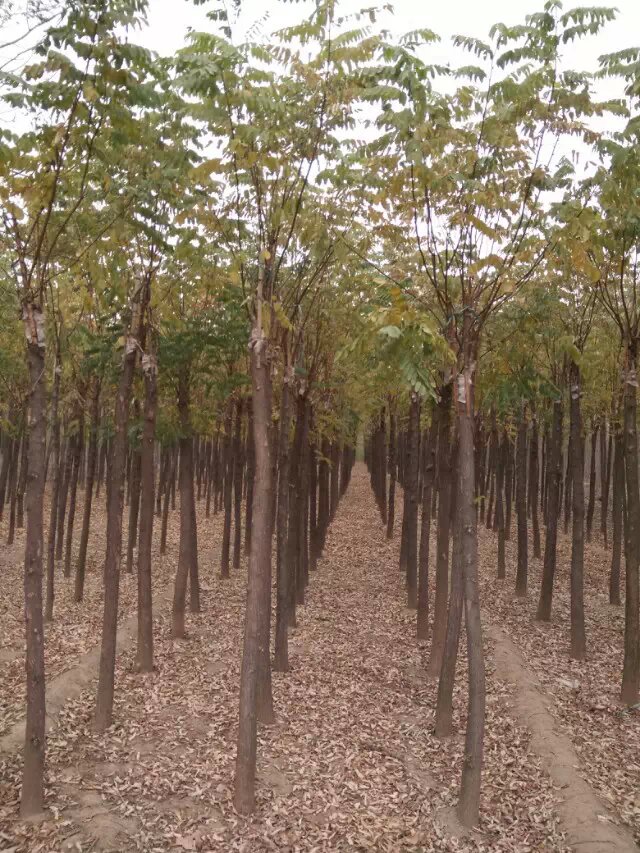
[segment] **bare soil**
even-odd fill
[[[41,821],[18,821],[19,742],[0,752],[0,846],[17,851],[212,851],[322,850],[399,851],[547,851],[636,849],[623,824],[638,833],[640,818],[623,807],[633,773],[612,777],[615,762],[599,764],[595,775],[586,739],[627,737],[625,757],[632,766],[638,755],[638,721],[625,722],[612,733],[609,717],[598,709],[580,731],[573,725],[577,691],[553,686],[553,678],[577,676],[567,657],[562,595],[567,579],[560,576],[558,605],[552,625],[540,630],[547,639],[544,647],[526,607],[511,598],[514,543],[510,543],[507,583],[495,581],[495,541],[490,531],[481,531],[481,562],[487,630],[487,732],[481,822],[476,831],[464,832],[454,816],[463,756],[465,659],[461,654],[455,709],[456,736],[441,742],[432,735],[436,685],[425,677],[427,647],[415,642],[415,614],[406,610],[403,580],[397,569],[399,535],[387,543],[363,466],[356,466],[349,491],[342,502],[291,638],[291,673],[274,675],[275,724],[259,732],[258,809],[251,819],[240,818],[231,806],[246,565],[224,582],[218,576],[221,519],[205,519],[203,503],[198,510],[203,613],[188,619],[188,640],[174,644],[169,637],[169,591],[177,554],[177,513],[172,517],[169,554],[154,563],[156,671],[143,677],[134,671],[134,648],[125,623],[117,670],[115,724],[101,737],[91,730],[95,675],[86,657],[100,638],[100,571],[90,574],[87,602],[79,607],[60,594],[56,622],[47,632],[48,673],[61,691],[74,684],[52,725],[48,740],[47,812]],[[1,649],[22,649],[20,543],[0,556]],[[586,784],[583,820],[612,833],[600,847],[585,847],[571,822],[570,791],[554,772],[556,746],[539,727],[551,729],[576,777],[570,784]],[[12,667],[7,686],[0,684],[0,731],[9,732],[22,715],[21,659],[9,656],[0,665]],[[606,588],[605,572],[587,572],[590,641],[594,619],[619,652],[622,638],[598,591]],[[135,602],[135,579],[124,577],[123,624],[132,615]],[[618,660],[596,676],[614,702]],[[98,533],[93,541],[94,566],[100,567],[102,540]],[[543,677],[540,647],[554,652]],[[616,787],[616,795],[602,797],[608,783]],[[577,674],[584,679],[591,661]]]

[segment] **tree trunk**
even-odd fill
[[[248,582],[243,653],[240,682],[239,721],[234,804],[240,814],[252,813],[255,805],[255,786],[257,739],[258,694],[261,677],[260,667],[270,665],[268,643],[270,614],[272,505],[272,475],[270,437],[269,433],[271,422],[270,367],[264,339],[254,331],[250,345],[250,354],[254,415],[254,441],[256,460],[254,492],[253,532],[249,559]]]
[[[278,450],[279,462],[278,496],[276,534],[276,566],[277,588],[274,670],[284,672],[289,670],[288,653],[288,632],[289,620],[291,567],[288,562],[289,496],[289,438],[291,407],[290,377],[286,374],[282,386],[280,413],[280,425]]]
[[[435,592],[433,630],[428,672],[431,677],[439,676],[442,663],[447,623],[450,525],[451,491],[451,444],[450,437],[451,407],[453,391],[451,380],[442,386],[438,408],[438,469],[439,487],[436,552]]]
[[[168,516],[171,499],[172,489],[172,484],[175,478],[175,470],[177,462],[177,452],[174,446],[169,451],[170,456],[168,464],[168,474],[166,482],[162,512],[160,546],[160,555],[166,554],[166,546],[168,522]]]
[[[627,349],[627,363],[624,378],[624,431],[625,443],[626,513],[627,525],[625,619],[624,652],[623,672],[621,690],[621,701],[628,705],[637,704],[639,697],[640,672],[639,578],[640,550],[640,497],[638,477],[636,349],[634,341]]]
[[[527,484],[526,480],[527,458],[527,424],[524,403],[521,410],[518,430],[516,452],[516,501],[518,550],[517,561],[516,586],[515,591],[517,597],[524,597],[527,593],[528,561],[527,518]]]
[[[624,431],[617,427],[614,443],[612,498],[612,553],[609,588],[609,603],[617,606],[621,605],[620,586],[620,576],[622,545],[623,523],[625,507],[625,467],[624,444]]]
[[[55,540],[55,557],[56,561],[61,561],[63,557],[64,533],[67,502],[72,475],[75,435],[69,435],[66,441],[66,446],[64,454],[64,465],[60,491],[58,497],[57,520],[57,530]]]
[[[390,424],[389,437],[388,465],[389,471],[389,483],[387,509],[387,517],[386,538],[390,540],[393,536],[393,532],[395,520],[395,495],[397,474],[396,465],[396,416],[390,404],[389,409],[389,420]],[[430,507],[429,509],[429,519],[430,517]]]
[[[141,361],[144,378],[144,400],[141,457],[140,521],[138,553],[138,609],[137,632],[137,667],[140,672],[153,672],[153,618],[152,595],[152,545],[155,495],[154,458],[155,435],[157,411],[157,363],[154,354],[149,346]]]
[[[177,401],[181,432],[179,445],[180,449],[179,485],[180,495],[180,533],[178,566],[176,574],[172,611],[172,636],[177,639],[185,637],[185,609],[187,584],[190,580],[192,603],[191,610],[195,612],[193,606],[194,582],[196,595],[200,596],[197,581],[197,543],[195,525],[195,505],[193,467],[193,440],[190,411],[190,390],[187,369],[183,368],[179,374],[178,385],[178,397]]]
[[[592,534],[593,520],[595,508],[596,474],[596,460],[597,456],[599,427],[597,421],[594,421],[591,434],[590,451],[589,497],[588,501],[586,521],[586,541],[591,543]]]
[[[567,457],[564,490],[564,532],[566,536],[569,531],[569,525],[572,502],[572,468],[571,464],[572,454],[572,449],[571,445],[572,439],[572,434],[570,429],[567,451]]]
[[[463,604],[463,583],[461,553],[462,530],[460,514],[456,513],[453,520],[454,527],[451,561],[451,588],[447,616],[445,647],[439,678],[435,720],[435,735],[439,738],[449,737],[453,731],[453,698]],[[456,470],[454,474],[455,490],[459,489],[459,481]],[[454,495],[455,504],[459,503],[458,495]]]
[[[586,641],[584,615],[584,591],[583,587],[584,559],[584,441],[582,433],[581,396],[581,377],[578,365],[572,362],[570,366],[570,419],[571,441],[571,473],[573,497],[572,502],[573,525],[572,532],[571,577],[570,581],[571,593],[571,657],[577,660],[584,660],[586,656]]]
[[[417,542],[418,488],[420,401],[416,392],[412,392],[411,396],[408,435],[408,466],[405,489],[408,498],[406,504],[408,516],[407,521],[406,581],[407,593],[407,604],[410,609],[417,609],[418,588],[417,570],[418,546]]]
[[[138,526],[140,499],[141,482],[141,449],[139,443],[138,423],[140,416],[140,404],[136,398],[134,405],[135,431],[136,429],[135,446],[131,450],[129,509],[129,518],[127,544],[126,571],[129,575],[133,572],[134,552],[138,543]]]
[[[232,433],[233,401],[228,402],[224,423],[224,455],[223,459],[224,473],[223,499],[224,503],[223,535],[221,553],[221,578],[229,578],[232,511],[232,494],[234,478],[234,461]]]
[[[242,537],[242,499],[244,466],[242,438],[243,400],[239,398],[236,405],[236,421],[234,437],[234,529],[233,568],[239,570],[241,559]]]
[[[43,505],[45,484],[46,402],[44,316],[37,305],[27,303],[23,307],[27,345],[27,359],[30,385],[28,419],[28,474],[26,488],[26,512],[27,516],[24,573],[26,650],[26,714],[20,813],[23,818],[42,812],[44,799],[45,723],[45,681],[44,632],[42,602],[43,550]]]
[[[507,434],[506,437],[506,446],[505,451],[506,455],[505,466],[505,540],[510,541],[513,495],[514,467],[514,455],[512,442]]]
[[[148,283],[143,287],[141,304],[134,302],[130,333],[126,339],[123,365],[116,397],[114,435],[112,442],[109,472],[108,504],[106,538],[106,553],[104,569],[104,580],[105,588],[102,637],[95,719],[95,726],[98,731],[104,731],[112,722],[120,571],[122,544],[122,524],[129,407],[138,345],[140,318],[144,313],[149,295]]]
[[[51,489],[50,502],[49,525],[47,541],[46,594],[45,613],[45,622],[53,620],[53,613],[55,593],[55,547],[56,525],[61,473],[60,468],[60,423],[58,414],[61,376],[61,367],[56,356],[51,403],[51,451],[53,455],[53,480]]]
[[[536,618],[541,621],[550,621],[551,615],[554,580],[556,565],[558,523],[560,514],[560,493],[562,478],[562,452],[563,408],[561,400],[555,400],[553,404],[552,425],[549,450],[549,463],[547,481],[547,523],[543,570],[539,601]]]
[[[247,456],[246,479],[247,486],[246,491],[245,524],[245,552],[248,556],[250,552],[252,529],[253,497],[254,485],[255,457],[253,431],[253,406],[252,399],[249,398],[247,404],[248,417],[247,430]]]
[[[603,421],[601,432],[601,532],[604,542],[605,547],[608,547],[608,514],[613,446],[612,431],[611,422],[609,425],[609,434],[607,440],[606,433],[606,421]]]
[[[506,455],[508,451],[508,439],[505,431],[498,448],[496,463],[496,527],[498,538],[498,554],[497,577],[503,580],[506,576],[505,545],[505,520],[503,495],[504,489]]]
[[[457,510],[461,535],[460,540],[469,678],[469,693],[463,769],[457,815],[464,826],[473,826],[478,823],[483,747],[485,711],[485,676],[478,580],[477,527],[474,497],[474,425],[473,421],[474,373],[475,358],[469,353],[465,353],[464,373],[458,377],[457,410],[458,430],[458,469]]]
[[[534,413],[532,421],[532,431],[530,448],[529,477],[530,508],[532,523],[534,558],[539,559],[541,556],[541,547],[539,523],[538,508],[539,472],[539,438],[537,418]]]
[[[81,460],[84,446],[84,415],[82,411],[78,413],[78,426],[77,433],[74,438],[73,449],[72,467],[66,537],[64,567],[64,577],[70,577],[71,573],[71,564],[73,537],[76,510],[77,490],[81,464]]]
[[[78,560],[76,566],[74,594],[74,600],[79,603],[83,598],[87,551],[90,528],[94,481],[96,469],[98,446],[98,433],[100,410],[99,402],[100,398],[100,381],[95,379],[91,402],[91,417],[89,443],[86,474],[84,502],[83,519],[79,547]]]
[[[421,529],[418,569],[417,640],[428,640],[429,594],[428,575],[430,552],[431,504],[435,465],[435,457],[438,427],[437,415],[439,410],[435,408],[433,413],[431,425],[424,449],[424,474],[423,483]]]

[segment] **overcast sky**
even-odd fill
[[[430,3],[419,0],[395,0],[393,15],[382,15],[381,20],[384,26],[398,33],[419,28],[429,28],[442,37],[443,43],[436,54],[432,54],[437,61],[448,54],[450,37],[455,33],[485,38],[491,25],[500,21],[509,25],[521,22],[527,14],[541,10],[544,4],[535,0],[438,0]],[[607,4],[605,0],[604,5],[615,5],[619,10],[617,20],[607,25],[599,36],[587,38],[565,49],[567,64],[584,70],[595,68],[598,55],[640,44],[640,0],[620,0],[616,3]],[[210,29],[211,25],[206,18],[206,7],[196,7],[187,0],[149,0],[149,28],[140,36],[145,44],[162,53],[171,53],[182,45],[187,28]],[[245,30],[268,13],[268,20],[263,29],[265,35],[281,26],[294,23],[313,7],[306,3],[282,2],[278,0],[242,0],[242,14],[234,33],[237,40],[242,40]],[[344,0],[339,5],[339,12],[351,12],[373,3]],[[565,2],[565,10],[579,5],[589,6],[590,1],[583,2]]]

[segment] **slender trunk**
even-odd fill
[[[42,602],[43,550],[43,507],[45,483],[46,405],[44,317],[38,306],[28,303],[23,308],[27,346],[27,359],[30,384],[28,418],[28,474],[26,488],[26,512],[27,516],[24,573],[26,650],[26,714],[20,815],[26,817],[42,812],[44,799],[45,724],[45,681],[44,632]]]
[[[172,489],[172,484],[175,478],[175,472],[177,461],[177,453],[175,448],[172,448],[168,451],[170,455],[168,466],[168,476],[165,485],[164,501],[163,502],[161,526],[160,549],[160,555],[166,554],[166,548],[168,521],[168,517],[171,499]]]
[[[17,500],[17,518],[16,522],[18,530],[24,528],[24,500],[26,488],[28,468],[28,431],[25,417],[24,419],[23,432],[21,444],[20,475],[18,483]]]
[[[448,382],[442,387],[438,407],[438,466],[439,488],[436,553],[435,592],[433,630],[428,672],[431,677],[439,676],[443,656],[447,622],[450,524],[451,490],[451,446],[450,437],[451,407],[453,391],[452,382]]]
[[[61,367],[56,357],[51,404],[51,451],[53,455],[53,481],[51,490],[50,503],[49,525],[47,543],[46,594],[45,613],[45,622],[53,620],[53,613],[55,593],[55,547],[56,525],[61,473],[60,468],[60,423],[58,414],[61,376]]]
[[[418,550],[417,537],[418,499],[419,432],[420,410],[420,401],[417,393],[412,392],[411,397],[408,435],[409,457],[405,492],[408,496],[407,504],[407,536],[406,569],[407,604],[410,609],[417,609],[418,588],[417,567]]]
[[[122,544],[122,523],[124,496],[124,476],[125,472],[129,408],[138,344],[140,317],[144,315],[149,296],[149,288],[147,283],[143,286],[141,304],[134,302],[130,333],[125,342],[124,360],[115,405],[115,429],[111,451],[111,463],[109,467],[109,481],[104,580],[105,588],[102,637],[95,719],[95,726],[98,731],[104,731],[112,722],[120,571]]]
[[[506,445],[505,452],[506,456],[505,463],[505,540],[510,541],[513,495],[514,469],[514,458],[513,445],[508,435],[506,435]]]
[[[572,486],[573,488],[571,463],[572,455],[572,434],[570,429],[567,450],[567,456],[564,489],[564,532],[566,536],[569,531],[569,526],[572,501]]]
[[[389,421],[390,425],[389,432],[388,465],[389,473],[389,483],[387,507],[387,517],[386,538],[390,540],[393,536],[393,532],[395,520],[395,496],[397,475],[396,464],[396,433],[397,421],[396,416],[390,405],[389,410]]]
[[[584,660],[586,656],[586,642],[584,612],[584,584],[583,580],[584,568],[584,440],[582,432],[581,397],[581,377],[578,365],[572,362],[570,366],[570,422],[572,455],[571,463],[573,491],[572,510],[573,517],[572,534],[571,577],[570,581],[571,595],[571,645],[570,656],[577,660]]]
[[[129,518],[127,544],[126,571],[129,575],[133,571],[134,553],[138,543],[138,526],[141,483],[141,450],[139,443],[138,423],[140,416],[140,405],[137,398],[134,402],[134,415],[136,423],[136,430],[135,447],[131,448],[130,488],[129,507]]]
[[[233,401],[229,401],[225,415],[224,428],[225,433],[223,462],[224,470],[224,510],[223,533],[221,555],[221,578],[229,578],[232,511],[232,493],[234,477],[234,460],[232,434]]]
[[[517,561],[516,586],[515,592],[517,597],[524,597],[527,593],[528,561],[527,518],[527,488],[526,479],[527,457],[527,424],[524,403],[521,410],[518,430],[516,452],[516,501],[518,550]]]
[[[295,612],[296,604],[304,605],[305,600],[305,592],[304,583],[299,570],[300,543],[299,539],[301,530],[300,517],[302,510],[301,480],[300,475],[304,451],[303,439],[304,427],[304,397],[298,394],[294,439],[288,471],[289,475],[288,521],[287,552],[286,561],[288,576],[289,604],[288,608],[289,624],[295,625]],[[326,452],[331,455],[333,464],[335,454],[332,449]],[[327,526],[330,520],[326,518]]]
[[[144,400],[141,457],[141,474],[140,521],[138,555],[138,609],[137,632],[137,667],[140,672],[151,672],[153,668],[153,617],[152,594],[152,545],[155,495],[154,455],[157,408],[157,363],[153,352],[149,346],[141,361],[144,378]]]
[[[272,503],[272,477],[270,435],[271,418],[270,367],[263,338],[254,333],[250,346],[251,373],[254,414],[254,438],[256,465],[254,492],[253,532],[249,557],[248,586],[245,616],[245,629],[240,684],[239,721],[236,763],[234,804],[239,813],[246,814],[253,812],[255,804],[255,787],[257,739],[258,694],[262,667],[270,665],[268,643],[270,614]]]
[[[63,557],[65,518],[73,465],[75,435],[70,435],[66,442],[66,447],[64,455],[64,467],[60,490],[58,498],[57,519],[57,530],[55,540],[55,557],[56,561],[61,561]]]
[[[605,547],[608,547],[608,515],[610,488],[612,460],[613,452],[613,441],[611,423],[609,426],[609,434],[607,439],[605,433],[606,420],[602,424],[601,437],[601,532],[604,542]]]
[[[100,409],[99,403],[100,397],[100,380],[95,380],[91,404],[91,418],[84,501],[83,519],[75,577],[74,600],[79,603],[83,598],[87,551],[90,527],[94,480],[95,476],[98,447],[98,433]]]
[[[532,421],[532,431],[530,448],[529,481],[530,508],[532,523],[534,558],[538,559],[541,558],[541,544],[539,523],[538,508],[539,470],[539,439],[537,418],[534,413]]]
[[[78,412],[78,432],[74,438],[72,467],[66,537],[64,567],[64,577],[70,577],[71,573],[71,562],[73,538],[73,533],[75,520],[77,493],[77,489],[80,471],[82,455],[84,446],[84,413]]]
[[[556,566],[558,524],[560,512],[560,493],[562,478],[562,452],[563,408],[561,400],[555,400],[553,404],[552,425],[549,450],[549,464],[547,480],[547,520],[544,560],[541,586],[536,618],[541,621],[550,621],[551,617],[554,578]]]
[[[586,541],[591,543],[592,534],[593,520],[595,508],[596,474],[596,462],[598,447],[598,442],[599,426],[596,420],[592,426],[590,449],[590,459],[589,496],[587,508],[586,525]]]
[[[276,567],[277,589],[274,670],[282,672],[288,671],[288,636],[290,597],[290,566],[288,562],[288,549],[287,545],[289,518],[289,438],[291,407],[290,403],[291,395],[290,391],[291,377],[285,376],[282,387],[280,411],[280,426],[278,452],[279,458],[279,469],[276,537]]]
[[[318,475],[317,452],[315,442],[311,441],[309,445],[309,542],[310,546],[309,551],[309,568],[311,572],[316,568],[317,560],[316,545],[318,533],[317,526],[317,507]],[[310,413],[310,420],[313,414]]]
[[[323,551],[329,520],[329,464],[328,459],[330,452],[330,445],[327,438],[323,435],[321,445],[321,450],[318,479],[319,480],[318,497],[317,548],[317,556],[320,557]]]
[[[438,412],[437,407],[433,413],[432,420],[424,450],[424,470],[422,500],[421,530],[418,569],[417,636],[418,640],[428,640],[429,592],[429,573],[431,510],[432,491],[435,466],[435,456],[438,428],[437,416]]]
[[[237,402],[236,420],[234,440],[234,524],[233,569],[239,569],[241,560],[242,534],[242,499],[244,466],[242,440],[243,399],[239,398]]]
[[[7,540],[7,545],[12,545],[14,540],[16,513],[17,486],[18,474],[18,464],[20,453],[20,440],[17,438],[11,442],[10,449],[11,456],[8,489],[8,498],[10,507],[9,514],[9,526]]]
[[[439,738],[449,737],[453,731],[453,698],[463,604],[463,582],[461,553],[462,531],[460,514],[456,513],[453,520],[453,529],[451,563],[451,588],[448,607],[444,654],[439,676],[435,721],[435,735]],[[456,470],[454,474],[455,490],[459,489],[459,478]],[[459,497],[456,493],[454,500],[459,504]]]
[[[457,408],[458,434],[458,467],[457,512],[459,516],[460,540],[469,679],[468,706],[463,768],[457,815],[464,826],[472,826],[478,823],[483,749],[485,712],[485,675],[478,577],[477,527],[474,497],[474,426],[473,422],[474,372],[475,358],[469,353],[465,353],[464,373],[458,379]]]
[[[624,431],[617,427],[614,443],[612,498],[612,554],[609,587],[609,603],[617,606],[621,605],[620,582],[623,524],[625,505],[625,468],[624,445]]]
[[[504,489],[506,454],[508,451],[508,439],[505,432],[497,450],[496,469],[496,526],[498,541],[498,554],[497,577],[503,580],[506,576],[505,543],[505,520],[503,495]]]
[[[624,379],[624,436],[627,525],[625,619],[624,656],[621,692],[621,701],[628,705],[637,704],[639,697],[640,675],[639,573],[640,555],[640,497],[638,477],[637,408],[637,393],[636,354],[635,344],[627,347],[627,363]]]
[[[249,555],[251,546],[252,526],[253,500],[254,485],[255,459],[253,428],[253,405],[252,400],[250,397],[247,404],[248,414],[247,437],[247,460],[246,479],[247,487],[246,491],[245,540],[245,553]]]

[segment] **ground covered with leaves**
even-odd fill
[[[481,821],[477,831],[464,835],[454,818],[463,754],[465,661],[462,653],[455,706],[456,735],[444,743],[433,736],[436,685],[425,677],[427,648],[415,642],[415,615],[406,610],[403,579],[397,569],[399,536],[387,543],[363,466],[358,466],[330,530],[324,556],[313,576],[291,638],[291,672],[274,675],[275,725],[260,729],[257,810],[251,819],[240,818],[233,809],[232,797],[246,564],[226,582],[218,577],[221,518],[198,518],[203,613],[189,618],[187,640],[171,642],[167,603],[156,610],[156,673],[136,675],[132,646],[118,658],[115,725],[102,737],[90,730],[95,684],[67,705],[48,740],[47,819],[23,824],[17,818],[20,756],[0,754],[0,847],[21,851],[79,850],[146,851],[271,851],[361,850],[568,851],[557,810],[558,794],[530,747],[530,733],[519,724],[512,707],[511,687],[496,677],[487,640],[487,726]],[[495,581],[495,534],[481,531],[481,566],[485,612],[490,620],[506,625],[554,700],[560,716],[580,752],[583,772],[610,804],[615,818],[639,828],[637,804],[629,806],[630,784],[638,757],[638,721],[620,710],[615,700],[620,668],[621,617],[600,600],[604,567],[597,568],[594,547],[588,557],[587,596],[592,657],[578,668],[567,661],[566,576],[560,572],[553,624],[541,627],[531,621],[532,602],[516,601],[511,594],[514,560],[510,545],[508,582]],[[99,639],[100,572],[92,572],[86,605],[73,605],[60,586],[56,622],[47,632],[49,674],[72,666],[76,657]],[[3,555],[1,648],[22,648],[20,545]],[[21,660],[2,661],[2,718],[4,728],[22,712]],[[172,520],[167,557],[155,560],[156,592],[170,583],[177,555],[176,518]],[[124,610],[130,612],[135,596],[133,578],[124,578]],[[99,566],[100,538],[95,538],[94,561]],[[535,590],[537,566],[532,566],[531,591]],[[560,563],[567,561],[564,540]]]

